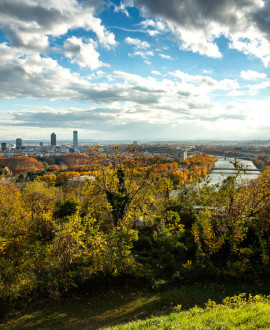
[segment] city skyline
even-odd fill
[[[116,0],[67,0],[63,1],[43,0],[11,0],[0,3],[0,141],[10,140],[20,136],[24,140],[47,140],[53,130],[63,139],[72,139],[73,127],[78,129],[82,140],[268,140],[270,129],[270,76],[269,72],[270,58],[270,10],[269,1],[257,0],[246,1],[192,0]]]
[[[52,146],[56,146],[57,144],[58,139],[56,133],[54,132],[52,132],[49,137],[48,136],[46,141]],[[71,140],[74,148],[74,143],[76,144],[76,148],[74,149],[78,148],[78,131],[73,131],[73,134],[71,139],[70,137],[70,142]],[[19,137],[14,138],[14,139],[16,146],[16,147],[20,147],[23,145],[23,141],[24,139],[20,137]],[[39,143],[42,147],[44,142],[44,141],[39,141]],[[60,138],[59,141],[61,142],[64,140]],[[34,141],[38,141],[36,138]],[[6,141],[4,138],[3,141]],[[26,141],[30,141],[28,140],[26,139]],[[5,142],[2,144],[6,144]]]

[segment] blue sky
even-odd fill
[[[266,0],[124,0],[118,1],[97,0],[0,0],[0,140],[20,138],[25,139],[48,139],[53,130],[60,139],[71,139],[73,130],[78,130],[80,138],[89,139],[136,140],[249,139],[269,139],[270,125],[270,2]]]

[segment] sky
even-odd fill
[[[0,0],[0,141],[18,138],[48,140],[52,131],[56,133],[58,139],[72,139],[72,130],[78,130],[79,139],[108,140],[231,140],[270,139],[270,0],[82,0]]]

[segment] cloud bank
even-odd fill
[[[134,4],[140,6],[142,14],[147,18],[144,23],[144,28],[151,28],[152,34],[162,33],[166,29],[172,33],[175,38],[179,41],[180,49],[194,52],[214,58],[219,58],[223,56],[216,41],[216,40],[222,36],[226,37],[230,43],[230,47],[239,51],[247,55],[251,55],[261,59],[266,67],[270,60],[270,6],[268,0],[229,0],[225,1],[215,0],[135,0]],[[154,20],[148,18],[153,16],[157,18]]]

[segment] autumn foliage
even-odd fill
[[[22,174],[26,174],[28,172],[37,172],[42,170],[43,169],[43,165],[39,160],[38,162],[35,158],[23,156],[16,156],[12,157],[1,157],[0,160],[0,169],[7,167],[11,170],[14,175]]]
[[[175,184],[182,185],[185,183],[189,182],[190,183],[198,181],[200,178],[204,177],[211,172],[217,158],[204,154],[203,155],[191,157],[184,161],[180,161],[179,164],[181,169],[177,169],[176,171],[172,171],[169,176],[173,181]]]
[[[269,166],[270,166],[270,158],[269,158],[265,155],[259,155],[258,157],[254,157],[253,156],[252,161],[256,167],[260,169],[264,169]]]
[[[207,155],[193,157],[181,163],[172,162],[156,163],[143,158],[136,145],[122,147],[113,146],[108,155],[102,154],[98,148],[89,150],[88,158],[95,169],[88,173],[95,179],[72,185],[64,184],[71,178],[80,176],[82,172],[73,171],[48,173],[20,186],[8,179],[0,183],[0,306],[7,306],[20,298],[39,293],[46,294],[52,299],[59,299],[62,293],[94,279],[121,276],[138,277],[153,283],[160,280],[170,283],[195,280],[209,277],[258,278],[269,275],[270,269],[270,170],[264,170],[257,180],[240,182],[242,167],[235,163],[238,178],[228,177],[218,185],[212,186],[208,184],[197,183],[198,178],[208,173],[215,160]],[[178,195],[172,196],[169,191],[177,187]]]

